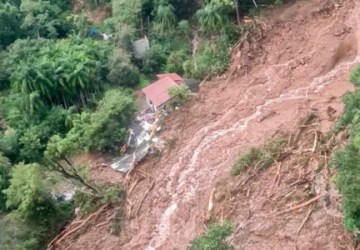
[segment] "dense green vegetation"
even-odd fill
[[[344,97],[345,108],[345,112],[336,126],[336,130],[346,127],[350,135],[349,143],[344,150],[337,152],[333,162],[339,172],[337,183],[341,193],[343,196],[344,224],[347,229],[355,233],[359,232],[360,226],[360,199],[359,195],[360,189],[360,184],[359,180],[360,176],[360,129],[359,125],[360,111],[360,91],[359,87],[360,81],[360,66],[358,66],[350,73],[350,80],[357,88],[355,92],[349,93]]]
[[[253,0],[209,0],[203,1],[181,0],[85,0],[85,7],[95,10],[100,6],[109,10],[109,17],[100,24],[94,24],[80,11],[76,13],[71,10],[71,0],[1,0],[0,5],[0,230],[0,245],[2,249],[16,249],[37,250],[45,249],[46,244],[73,215],[74,207],[79,207],[84,214],[106,203],[121,203],[125,191],[120,187],[95,184],[87,173],[86,166],[80,166],[73,162],[73,157],[81,152],[96,151],[116,151],[127,138],[127,125],[135,110],[131,88],[144,85],[159,72],[175,72],[188,77],[201,79],[222,73],[227,68],[230,48],[239,39],[243,30],[237,25],[242,16],[254,7]],[[150,39],[150,48],[142,58],[135,58],[132,42],[145,36]],[[183,103],[190,94],[188,88],[180,87],[171,90],[174,106]],[[54,186],[63,186],[63,182],[76,186],[76,193],[74,199],[66,200],[62,192],[56,192]],[[229,229],[214,227],[216,237],[210,233],[209,239],[214,238],[220,246],[226,246],[221,243]],[[112,34],[111,39],[103,40],[101,33]],[[259,3],[274,4],[275,0],[264,0]],[[194,245],[204,245],[200,239]]]
[[[168,92],[172,99],[170,101],[173,106],[176,106],[184,104],[189,98],[191,94],[191,92],[188,86],[184,85],[179,85],[181,86],[176,86],[169,88]]]

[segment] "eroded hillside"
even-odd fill
[[[313,149],[314,132],[325,141],[326,135],[342,112],[341,97],[353,88],[348,81],[348,75],[352,67],[360,62],[359,52],[360,40],[360,4],[356,1],[315,0],[310,1],[300,1],[266,13],[259,21],[262,34],[252,38],[251,34],[234,50],[231,67],[226,75],[203,84],[200,92],[184,107],[170,115],[165,122],[167,130],[162,134],[163,139],[173,141],[173,147],[166,148],[159,157],[151,158],[141,164],[132,179],[131,191],[128,195],[124,220],[120,237],[109,235],[107,225],[90,228],[70,244],[63,244],[70,249],[171,249],[177,247],[184,250],[190,240],[203,231],[208,219],[223,220],[227,219],[235,223],[235,232],[231,239],[234,246],[244,249],[305,249],[354,249],[354,240],[343,228],[339,196],[332,181],[334,171],[325,167],[328,159],[324,154]],[[296,149],[270,167],[244,182],[244,178],[252,175],[250,171],[236,177],[230,176],[230,169],[240,153],[254,146],[261,145],[278,133],[296,136],[301,126],[305,126]],[[319,200],[292,212],[281,213],[320,195]],[[317,117],[308,124],[302,122],[312,113]],[[213,206],[209,210],[209,198]]]

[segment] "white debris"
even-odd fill
[[[111,37],[112,39],[112,36],[114,35],[110,34],[109,35],[105,33],[101,33],[101,36],[104,38],[102,39],[106,41],[109,40]]]

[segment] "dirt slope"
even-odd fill
[[[120,237],[110,235],[106,226],[90,229],[78,238],[69,249],[172,249],[176,246],[183,250],[189,241],[204,230],[210,194],[215,193],[212,219],[230,219],[235,223],[237,232],[232,241],[235,246],[245,249],[294,249],[297,232],[307,214],[311,212],[297,239],[297,249],[353,249],[353,239],[343,230],[339,205],[340,198],[335,189],[323,183],[328,183],[334,173],[330,171],[327,181],[323,180],[316,170],[321,160],[319,156],[297,153],[283,161],[281,169],[277,163],[234,192],[230,188],[241,180],[242,176],[236,178],[229,176],[229,169],[239,154],[254,145],[260,145],[279,132],[289,133],[298,131],[300,121],[312,112],[318,114],[317,129],[323,134],[327,133],[342,110],[341,95],[353,88],[348,82],[348,75],[351,68],[359,62],[360,34],[360,3],[355,0],[317,0],[307,1],[303,0],[270,12],[263,19],[265,32],[261,43],[245,43],[239,53],[235,51],[227,78],[232,73],[230,81],[219,79],[204,83],[199,94],[185,107],[170,116],[166,122],[167,129],[162,136],[177,143],[173,149],[168,148],[159,158],[152,158],[141,165],[134,179],[143,176],[142,180],[129,195],[126,217]],[[309,199],[309,189],[314,189],[315,195],[327,191],[326,202],[322,199],[310,210],[306,207],[295,212],[275,216],[277,212]],[[302,148],[311,148],[313,139],[311,130],[304,134]],[[305,179],[300,186],[296,181]],[[142,201],[141,209],[136,213]]]

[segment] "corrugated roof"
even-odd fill
[[[174,80],[168,77],[164,77],[153,83],[142,89],[145,94],[150,101],[157,107],[168,101],[170,97],[168,93],[168,89],[173,86],[177,86],[177,85]]]
[[[166,73],[164,74],[159,74],[156,76],[160,79],[164,79],[162,78],[168,77],[174,81],[177,82],[182,82],[183,80],[184,79],[177,74],[175,73]]]

